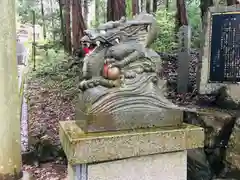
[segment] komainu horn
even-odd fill
[[[138,15],[132,20],[127,20],[123,17],[118,21],[111,21],[104,24],[95,29],[89,29],[85,31],[85,35],[81,40],[95,47],[92,52],[87,55],[83,60],[83,65],[82,69],[83,75],[80,85],[81,92],[79,97],[79,101],[77,105],[77,124],[82,128],[84,132],[100,132],[118,130],[127,130],[139,128],[156,127],[177,126],[182,124],[183,116],[183,109],[175,105],[164,97],[165,83],[157,74],[161,69],[161,57],[149,47],[157,37],[158,28],[156,18],[152,15],[143,13]]]

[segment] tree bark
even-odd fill
[[[83,3],[84,13],[83,11],[84,15],[84,21],[86,28],[88,25],[88,17],[89,9],[88,4],[88,0],[84,0]]]
[[[108,0],[107,3],[107,21],[115,21],[120,19],[121,17],[126,16],[126,10],[125,12],[126,7],[125,0]]]
[[[80,40],[83,35],[83,33],[86,28],[82,14],[82,6],[81,1],[77,0],[72,0],[72,14],[71,12],[72,20],[72,36],[73,49],[75,50],[79,48],[80,46]]]
[[[95,26],[98,27],[100,23],[99,22],[99,12],[100,14],[99,7],[100,6],[99,2],[100,4],[99,0],[95,0]]]
[[[113,14],[113,8],[112,10],[113,6],[113,0],[107,0],[107,21],[111,21],[112,20],[114,15]]]
[[[227,0],[227,4],[228,6],[236,4],[238,4],[240,3],[236,0]]]
[[[178,0],[176,1],[177,5],[177,9],[176,20],[176,30],[178,31],[179,28],[184,25],[188,25],[187,11],[186,10],[185,0]]]
[[[151,12],[151,2],[150,1],[152,0],[146,0],[146,12],[149,13]]]
[[[132,15],[135,16],[137,14],[139,14],[139,0],[132,0]]]
[[[152,7],[154,14],[157,10],[157,4],[158,0],[153,0],[153,7]]]
[[[55,29],[54,22],[53,9],[53,4],[52,0],[48,1],[50,2],[50,8],[51,14],[51,18],[52,32],[53,40],[54,42],[56,38],[55,37]]]
[[[207,0],[209,1],[203,0],[201,0],[200,7],[201,11],[201,15],[202,21],[203,23],[205,15],[208,10],[209,7],[213,6],[213,0]]]
[[[0,21],[3,22],[0,28],[0,33],[2,34],[0,38],[0,80],[1,84],[0,93],[0,114],[1,118],[0,133],[0,140],[1,144],[0,151],[0,179],[4,179],[11,180],[20,179],[21,173],[21,150],[20,127],[20,104],[17,74],[16,46],[16,27],[15,0],[9,0],[5,1],[1,0],[0,3],[0,7],[2,8],[0,12]]]
[[[104,18],[100,21],[104,23],[107,21],[108,12],[107,11],[108,5],[108,1],[99,1],[100,9],[100,16],[98,17],[102,17]]]
[[[65,25],[65,48],[66,52],[71,53],[72,48],[71,45],[71,33],[70,22],[71,24],[70,20],[71,22],[70,15],[70,0],[66,0],[64,5],[64,9]]]
[[[61,28],[61,36],[62,42],[64,46],[64,48],[66,43],[65,34],[64,22],[63,13],[63,5],[62,0],[58,0],[59,6],[59,13]]]
[[[138,0],[140,1],[139,5],[140,3],[140,8],[139,6],[140,12],[143,12],[144,10],[144,0]]]
[[[169,10],[169,0],[165,0],[165,6],[166,10]]]
[[[46,38],[46,29],[45,18],[44,9],[43,0],[41,0],[41,13],[42,17],[43,29],[43,34],[45,40]]]

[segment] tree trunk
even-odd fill
[[[169,0],[165,0],[165,6],[166,10],[169,10]]]
[[[53,4],[52,0],[50,0],[50,8],[51,14],[51,18],[52,32],[53,40],[54,42],[56,38],[55,37],[55,29],[54,22],[53,9]]]
[[[66,52],[71,53],[72,48],[71,47],[71,30],[70,25],[71,27],[70,22],[71,24],[70,20],[71,22],[70,17],[70,0],[66,0],[64,6],[65,27],[65,48]]]
[[[81,3],[76,1],[77,0],[72,0],[71,7],[72,5],[71,10],[71,21],[72,19],[71,23],[72,29],[71,28],[72,32],[72,41],[73,51],[79,48],[79,43],[77,39],[78,39],[78,33],[79,29],[78,18],[77,16],[79,9],[78,10],[79,6],[78,4]]]
[[[83,35],[83,33],[86,28],[82,14],[82,6],[81,1],[77,0],[72,0],[73,4],[72,2],[72,34],[73,46],[74,50],[79,49],[80,45],[80,40]]]
[[[21,150],[20,127],[20,105],[18,84],[17,75],[16,45],[16,27],[15,0],[0,1],[0,4],[2,9],[0,12],[0,21],[3,22],[0,29],[0,33],[2,34],[0,41],[0,80],[1,84],[0,93],[0,113],[1,117],[0,134],[0,140],[1,144],[0,151],[0,164],[1,168],[0,173],[0,179],[6,179],[11,180],[20,179],[21,173]]]
[[[100,11],[99,10],[99,4],[100,6],[99,2],[100,4],[99,0],[95,0],[95,26],[98,27],[100,23],[99,20],[99,15]]]
[[[62,0],[58,0],[59,6],[59,13],[61,28],[61,36],[62,42],[64,46],[64,48],[66,43],[65,34],[64,22],[63,13],[63,5]]]
[[[88,4],[88,0],[84,0],[83,2],[84,12],[83,11],[84,15],[84,21],[86,28],[88,25],[88,17],[89,9],[87,8],[89,8]]]
[[[177,32],[179,28],[184,25],[188,25],[187,13],[186,8],[185,1],[183,0],[178,0],[176,1],[177,5],[177,9],[176,20],[176,30]]]
[[[227,0],[227,4],[228,6],[236,4],[239,4],[237,0]]]
[[[200,7],[201,11],[201,15],[202,21],[203,23],[205,15],[208,10],[209,7],[213,6],[213,0],[207,0],[209,1],[203,0],[201,0]]]
[[[146,0],[141,0],[141,12],[146,11]]]
[[[107,10],[108,5],[108,1],[101,1],[103,0],[99,1],[99,7],[100,5],[99,13],[100,11],[99,17],[103,17],[102,18],[99,22],[101,23],[101,22],[105,23],[107,20],[108,13]]]
[[[139,14],[139,0],[132,0],[132,15],[135,16],[137,14]]]
[[[45,20],[44,9],[43,0],[41,0],[41,10],[42,20],[43,26],[42,24],[43,28],[43,34],[45,40],[46,38],[46,27]]]
[[[153,9],[154,14],[157,10],[157,4],[158,0],[153,0],[153,8],[152,6]]]
[[[149,13],[151,12],[151,0],[146,0],[146,12]]]
[[[108,0],[107,5],[107,21],[114,21],[119,20],[122,16],[126,16],[126,12],[125,11],[126,7],[125,0]]]

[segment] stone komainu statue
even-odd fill
[[[127,20],[123,17],[118,21],[112,21],[102,25],[95,29],[90,29],[86,30],[83,39],[96,48],[83,59],[83,65],[82,69],[83,75],[83,79],[80,83],[80,88],[82,92],[79,97],[79,101],[77,105],[77,121],[80,127],[86,132],[93,132],[117,130],[123,130],[139,128],[170,126],[176,126],[182,124],[183,111],[178,107],[165,98],[163,94],[165,85],[164,81],[159,78],[156,72],[159,72],[161,67],[161,60],[159,55],[149,47],[157,37],[158,28],[156,19],[152,15],[143,13],[138,15],[132,20]]]

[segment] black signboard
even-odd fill
[[[212,22],[211,45],[210,68],[210,74],[209,81],[212,82],[222,83],[223,82],[240,82],[240,12],[229,12],[227,13],[220,13],[212,14]]]

